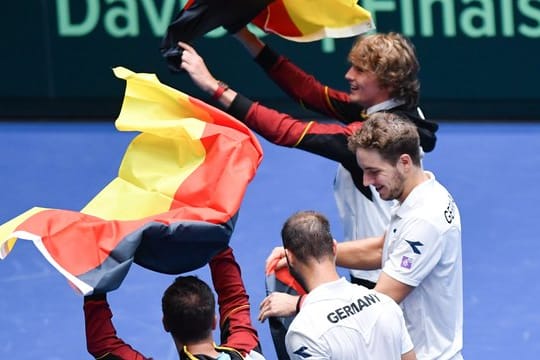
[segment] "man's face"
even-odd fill
[[[364,172],[363,179],[364,186],[373,185],[383,200],[397,200],[402,201],[403,191],[404,193],[405,178],[404,174],[399,164],[393,165],[384,160],[376,150],[366,149],[357,149],[356,154],[357,162]]]
[[[346,80],[349,82],[350,86],[349,98],[351,102],[358,104],[365,108],[372,106],[390,99],[390,89],[381,86],[375,74],[369,71],[365,71],[353,65],[352,65],[345,75]]]

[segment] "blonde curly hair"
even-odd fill
[[[349,53],[348,59],[351,64],[362,71],[368,71],[374,73],[377,77],[381,86],[390,89],[392,98],[393,97],[405,100],[408,105],[415,105],[418,103],[420,84],[418,79],[419,63],[416,56],[414,45],[407,39],[403,36],[397,33],[392,32],[385,34],[375,34],[363,35],[358,38]]]

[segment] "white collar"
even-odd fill
[[[404,100],[395,98],[392,98],[367,108],[366,110],[366,114],[369,115],[373,113],[378,112],[382,110],[388,110],[399,106],[404,104],[405,102]]]

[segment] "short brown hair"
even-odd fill
[[[307,211],[300,211],[290,216],[283,225],[281,233],[284,248],[292,252],[299,261],[306,262],[310,259],[332,258],[334,254],[333,251],[333,237],[330,231],[330,226],[327,218],[319,212],[309,210]]]
[[[380,85],[391,90],[391,96],[405,100],[408,105],[416,105],[418,101],[420,85],[418,78],[419,65],[414,46],[409,40],[400,34],[392,32],[387,34],[372,34],[359,36],[349,53],[348,58],[349,62],[354,66],[364,71],[368,71],[374,73],[379,81]]]
[[[395,114],[382,112],[378,112],[370,115],[360,128],[348,138],[348,147],[354,154],[358,148],[365,149],[376,150],[381,156],[385,160],[393,165],[396,164],[399,158],[403,154],[408,154],[415,165],[420,166],[420,142],[418,132],[416,126],[411,122]]]

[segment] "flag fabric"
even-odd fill
[[[0,258],[6,258],[18,239],[31,240],[46,259],[83,295],[115,290],[121,283],[133,262],[154,271],[170,274],[178,274],[196,269],[206,264],[212,256],[227,247],[247,185],[253,177],[262,159],[262,150],[254,134],[244,125],[224,112],[163,84],[152,74],[136,74],[122,67],[114,69],[115,75],[127,82],[122,108],[115,124],[119,131],[141,131],[128,146],[118,171],[118,176],[103,188],[80,212],[57,209],[33,208],[8,222],[0,226]]]
[[[171,22],[161,43],[160,49],[163,56],[167,61],[169,69],[174,72],[179,72],[182,50],[176,45],[180,41],[189,43],[210,31],[221,26],[227,28],[229,32],[233,33],[239,30],[246,25],[273,0],[251,0],[247,2],[244,0],[189,0],[182,9]]]
[[[355,0],[252,0],[248,1],[242,0],[190,0],[173,20],[169,26],[160,46],[161,53],[167,61],[169,69],[174,72],[181,71],[180,67],[182,49],[177,46],[178,41],[191,42],[219,26],[224,26],[229,32],[234,33],[251,22],[266,32],[276,34],[291,41],[304,42],[314,41],[326,38],[338,38],[355,36],[375,29],[370,13],[358,5]]]
[[[315,41],[325,38],[339,38],[355,36],[375,29],[370,12],[359,6],[356,0],[275,0],[253,19],[252,22],[266,32],[270,32],[292,41],[303,42]]]
[[[266,275],[265,282],[267,295],[268,295],[274,292],[281,292],[293,295],[302,295],[307,294],[305,290],[291,275],[287,267],[276,269],[279,259],[276,258],[271,262],[267,264],[265,271]],[[285,336],[295,316],[283,316],[269,317],[268,322],[270,331],[277,357],[279,359],[285,360],[289,358],[285,344]]]

